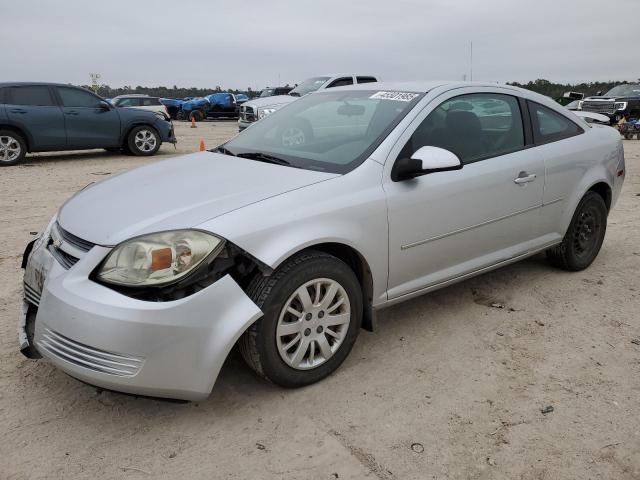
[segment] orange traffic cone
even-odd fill
[[[191,127],[189,128],[197,128],[195,118],[193,115],[191,118]]]
[[[203,139],[201,139],[199,147],[199,151],[205,151],[206,149],[205,143]]]

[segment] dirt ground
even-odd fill
[[[197,149],[201,137],[209,149],[235,133],[234,122],[211,122],[190,130],[186,124],[177,124],[178,147],[163,146],[158,156],[148,159],[120,156],[100,151],[32,156],[25,165],[0,169],[0,434],[0,479],[163,479],[167,478],[270,479],[640,479],[640,344],[640,302],[640,140],[625,141],[628,174],[621,198],[610,216],[606,241],[597,260],[587,271],[573,274],[554,270],[539,256],[382,311],[376,333],[362,331],[353,352],[338,372],[319,384],[297,390],[283,390],[258,380],[235,353],[228,360],[209,399],[198,403],[176,403],[102,391],[74,380],[45,362],[25,359],[17,350],[16,322],[21,292],[21,254],[31,232],[39,230],[70,195],[87,184],[124,170]],[[555,410],[544,415],[541,410],[549,405]]]

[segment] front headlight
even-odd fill
[[[627,102],[616,102],[614,103],[614,107],[617,111],[621,111],[626,109],[627,107]]]
[[[176,281],[185,276],[199,265],[211,254],[215,251],[219,252],[225,244],[223,240],[211,234],[196,230],[178,230],[156,233],[142,236],[128,240],[115,247],[109,254],[97,274],[98,278],[107,283],[125,286],[150,286],[168,284]]]
[[[258,108],[258,118],[261,119],[269,115],[277,110],[277,107],[271,106],[271,107]]]

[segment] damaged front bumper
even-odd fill
[[[228,274],[201,291],[179,300],[164,302],[152,302],[130,298],[90,280],[89,276],[111,249],[96,246],[67,271],[51,254],[46,240],[36,243],[28,258],[25,271],[25,300],[19,321],[18,334],[21,347],[26,353],[32,348],[68,374],[90,384],[123,392],[161,397],[195,400],[207,397],[229,352],[240,336],[262,313]],[[34,323],[33,334],[30,339],[30,321]],[[40,295],[34,299],[34,293],[39,287]],[[37,278],[43,279],[41,285],[37,285]]]

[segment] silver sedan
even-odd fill
[[[43,356],[63,370],[85,382],[125,392],[196,400],[208,395],[229,352],[236,344],[255,373],[283,387],[298,387],[318,381],[336,370],[348,355],[361,328],[373,329],[376,310],[544,251],[553,266],[572,271],[584,270],[595,260],[604,239],[608,214],[619,194],[626,171],[620,135],[610,127],[588,124],[548,98],[510,86],[455,83],[379,83],[333,89],[308,95],[269,115],[217,149],[152,164],[85,188],[64,204],[40,237],[25,250],[24,302],[18,330],[21,348],[29,357]]]

